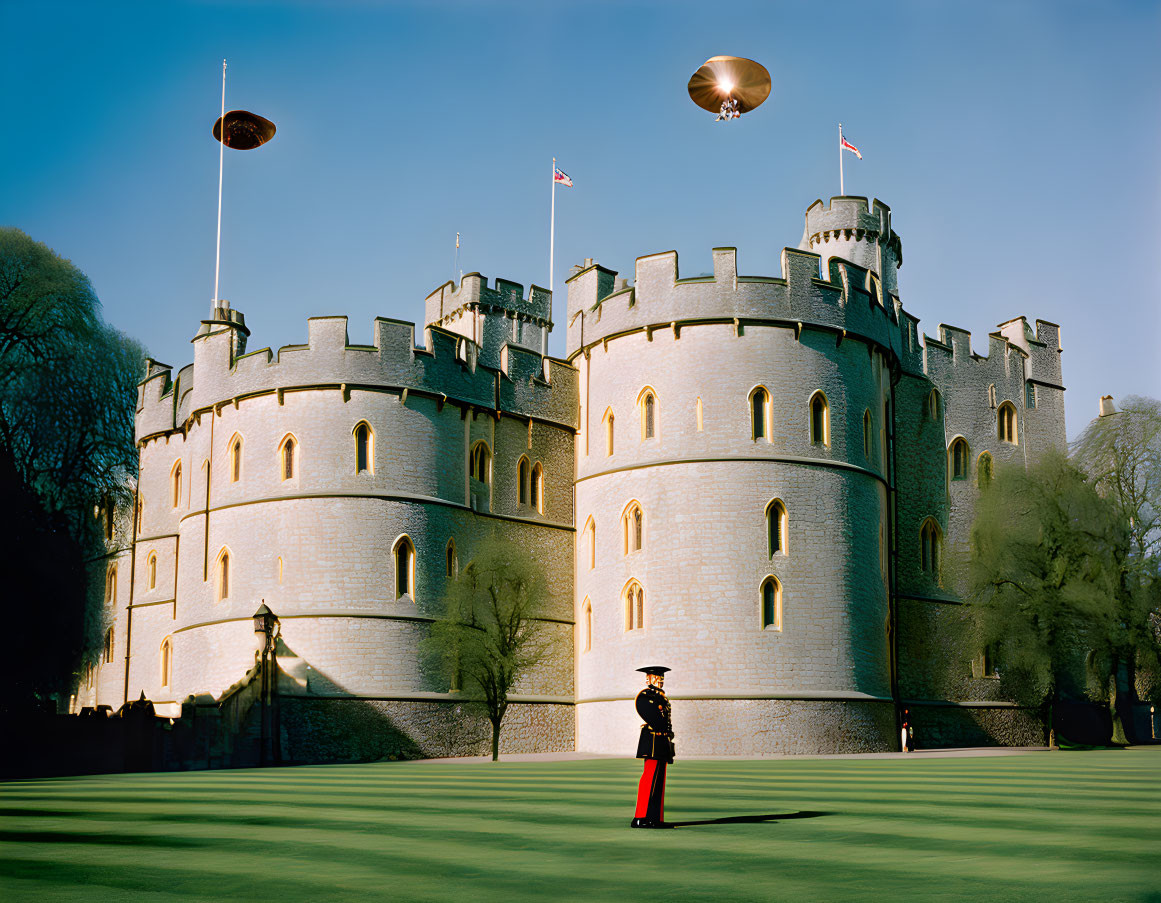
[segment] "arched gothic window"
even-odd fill
[[[1015,406],[1009,401],[1005,401],[999,407],[997,414],[997,429],[998,437],[1001,441],[1013,444],[1017,444],[1017,414]]]
[[[353,432],[355,447],[355,459],[356,473],[374,473],[374,433],[368,422],[364,421],[356,425]]]
[[[449,538],[445,551],[445,563],[446,567],[445,574],[447,578],[454,579],[458,573],[458,560],[456,547],[454,538]]]
[[[759,386],[752,390],[750,397],[750,408],[752,440],[764,439],[770,441],[771,437],[770,410],[771,409],[769,392],[763,387]]]
[[[171,473],[171,489],[172,507],[176,508],[180,505],[182,497],[182,466],[180,460],[174,464]]]
[[[775,499],[769,503],[766,509],[766,518],[768,541],[768,553],[771,557],[777,554],[786,554],[788,546],[788,516],[786,508],[781,500]]]
[[[148,590],[155,590],[157,578],[157,557],[156,553],[150,553],[147,559],[147,572]]]
[[[703,406],[702,399],[699,395],[696,400],[696,428],[698,432],[703,431]]]
[[[582,615],[584,631],[584,638],[583,651],[586,652],[590,651],[592,647],[592,608],[590,600],[586,597],[583,603],[582,610]]]
[[[470,478],[486,483],[490,482],[491,456],[487,443],[481,440],[472,447],[470,458]]]
[[[105,633],[102,654],[102,661],[105,663],[112,663],[114,655],[114,630],[111,626]]]
[[[635,580],[631,580],[626,586],[623,592],[623,598],[625,609],[625,615],[626,631],[644,629],[644,595],[642,586]]]
[[[107,497],[102,502],[100,509],[102,514],[105,539],[111,541],[114,535],[115,513],[115,507],[112,499]]]
[[[625,510],[622,516],[623,533],[625,555],[642,550],[643,545],[643,512],[639,503],[633,501]]]
[[[138,536],[142,535],[144,531],[144,510],[145,504],[143,496],[139,494],[136,503],[136,512],[135,529]]]
[[[873,439],[872,420],[869,409],[864,411],[863,420],[863,438],[864,456],[870,462],[872,455],[872,443]]]
[[[829,429],[829,405],[824,394],[820,391],[814,394],[810,401],[810,439],[813,444],[829,446],[830,442]]]
[[[117,567],[114,565],[108,568],[106,577],[105,598],[106,605],[115,605],[117,593]]]
[[[985,489],[991,482],[993,478],[993,459],[989,451],[984,451],[979,457],[977,461],[977,484],[979,489]]]
[[[967,442],[961,437],[957,437],[952,443],[949,450],[949,463],[952,480],[967,480],[969,473],[969,448]]]
[[[938,421],[942,415],[942,399],[938,390],[933,388],[930,392],[928,398],[928,415],[931,420]]]
[[[517,470],[518,492],[518,504],[521,505],[527,504],[530,496],[530,465],[527,457],[521,456],[519,461]]]
[[[231,556],[228,548],[223,548],[219,554],[216,568],[215,595],[216,601],[223,601],[228,599],[230,593],[231,565]]]
[[[286,435],[280,445],[280,463],[281,481],[287,481],[292,479],[296,476],[297,460],[297,443],[293,435]]]
[[[761,586],[761,617],[763,629],[772,629],[778,631],[782,630],[782,588],[777,578],[772,575],[765,578]]]
[[[240,435],[235,435],[229,445],[229,464],[230,482],[236,482],[240,481],[242,469],[242,461],[243,443]]]
[[[921,528],[921,567],[923,571],[929,573],[938,580],[940,574],[941,542],[941,531],[936,521],[932,518],[927,518]]]
[[[639,398],[639,404],[641,415],[641,435],[643,439],[656,438],[656,426],[657,402],[655,394],[651,389],[644,389]]]
[[[606,456],[612,456],[614,449],[614,416],[610,408],[606,410],[605,414],[602,421],[605,429],[606,443]]]
[[[586,521],[584,533],[587,539],[587,553],[588,569],[595,569],[596,552],[595,543],[595,520],[590,516]]]
[[[540,462],[533,464],[531,480],[530,504],[538,513],[543,513],[544,507],[544,495],[543,491],[544,485],[543,468]]]
[[[393,552],[395,568],[395,595],[397,599],[406,596],[415,599],[415,550],[410,538],[405,535],[401,537],[396,541]]]
[[[162,642],[160,648],[160,681],[162,687],[169,687],[172,681],[172,658],[173,654],[172,645],[172,638],[167,636]]]

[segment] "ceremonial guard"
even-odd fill
[[[673,761],[675,752],[671,716],[671,706],[663,690],[664,676],[668,667],[652,666],[638,669],[647,675],[647,686],[636,696],[636,709],[643,722],[636,756],[645,760],[643,773],[640,781],[635,814],[630,826],[636,828],[662,828],[671,826],[665,824],[663,815],[666,766]]]

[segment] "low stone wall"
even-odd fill
[[[675,740],[678,756],[793,754],[813,755],[822,754],[882,752],[897,750],[893,707],[889,701],[861,700],[701,699],[672,699]],[[585,703],[578,706],[579,752],[634,755],[641,723],[631,699]]]
[[[325,699],[305,697],[283,697],[278,701],[282,762],[288,764],[483,755],[491,752],[491,726],[483,712],[460,703],[363,699]],[[500,754],[571,751],[575,746],[574,710],[572,705],[511,703],[505,716],[500,737]]]

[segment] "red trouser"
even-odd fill
[[[643,773],[639,783],[639,788],[635,814],[635,818],[643,818],[648,822],[663,823],[665,775],[667,763],[663,760],[645,758]]]

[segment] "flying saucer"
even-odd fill
[[[216,121],[213,127],[213,136],[231,149],[247,150],[254,149],[266,143],[275,135],[276,127],[274,123],[249,111],[235,110],[227,113]],[[225,126],[225,138],[222,137],[223,132],[222,125],[224,120]]]
[[[763,103],[771,93],[771,78],[765,67],[753,60],[731,56],[716,56],[706,61],[688,81],[688,91],[691,98],[698,106],[710,112],[718,114],[718,119],[730,119],[751,111]]]

